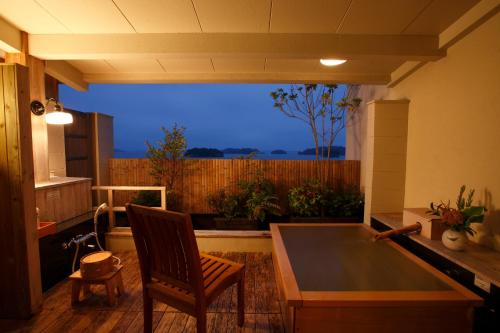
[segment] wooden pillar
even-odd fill
[[[29,97],[30,101],[37,100],[43,103],[46,103],[45,90],[45,62],[29,55],[28,40],[28,36],[26,32],[22,32],[22,52],[18,53],[6,53],[5,59],[5,63],[15,63],[29,67]],[[31,116],[32,133],[33,141],[33,159],[35,167],[35,182],[40,182],[48,180],[50,175],[49,170],[48,145],[48,138],[47,125],[45,119],[45,115],[37,116],[30,112]]]
[[[59,81],[51,76],[46,74],[45,75],[45,95],[47,99],[52,98],[59,100]]]
[[[113,128],[113,117],[98,113],[92,113],[91,117],[92,121],[92,157],[91,161],[93,165],[92,170],[93,185],[99,186],[110,185],[109,178],[109,161],[114,155]],[[94,191],[95,193],[93,198],[95,206],[97,206],[107,201],[103,191]]]
[[[367,130],[367,142],[364,171],[365,175],[365,211],[364,222],[369,225],[371,214],[376,213],[402,212],[404,205],[407,137],[409,100],[377,100],[368,103]]]
[[[0,318],[27,318],[32,314],[39,311],[42,301],[41,281],[35,206],[33,154],[30,108],[29,83],[28,68],[19,65],[9,64],[0,64],[0,187],[1,191],[0,206]]]

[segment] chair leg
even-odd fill
[[[206,333],[207,331],[207,320],[206,316],[207,316],[206,312],[206,308],[205,311],[203,311],[197,315],[197,333]]]
[[[144,291],[143,294],[144,324],[144,333],[152,333],[153,308],[153,299],[147,295],[147,291]]]
[[[244,311],[245,307],[244,298],[244,273],[243,273],[241,278],[238,282],[238,287],[237,285],[238,291],[238,325],[243,327],[244,323]]]

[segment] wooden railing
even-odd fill
[[[237,160],[206,159],[202,160],[186,160],[185,171],[176,182],[175,191],[181,195],[182,210],[191,213],[211,213],[212,210],[207,201],[207,195],[223,188],[234,188],[239,180],[251,180],[258,170],[262,170],[265,176],[271,180],[276,186],[278,194],[282,201],[282,206],[286,208],[288,192],[290,188],[301,185],[307,180],[318,178],[318,171],[328,186],[348,186],[359,187],[360,181],[360,161],[348,160],[337,160],[320,162],[303,160]],[[154,184],[154,180],[150,173],[150,163],[148,159],[110,159],[109,164],[110,185],[145,186]],[[116,202],[123,204],[131,199],[136,194],[132,192],[123,193],[116,193]]]
[[[114,191],[134,191],[134,192],[143,190],[152,191],[160,191],[161,195],[160,201],[162,206],[155,208],[167,209],[166,202],[166,188],[162,186],[92,186],[92,190],[99,191],[107,191],[107,202],[108,207],[109,229],[115,228],[115,213],[125,211],[125,206],[114,206]]]

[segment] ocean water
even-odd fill
[[[255,155],[252,159],[259,160],[315,160],[315,155],[302,155],[297,152],[299,151],[288,151],[287,154],[271,154],[270,151],[264,151]],[[146,152],[144,151],[132,151],[116,150],[114,154],[114,158],[145,158]],[[218,159],[230,159],[237,158],[243,155],[240,154],[225,154],[223,158]],[[338,160],[344,160],[345,159],[344,155],[336,158],[331,158]],[[206,158],[199,158],[202,159],[208,159]]]

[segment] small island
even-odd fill
[[[331,157],[338,157],[345,156],[345,147],[341,146],[331,146]],[[306,149],[297,153],[300,155],[314,155],[317,153],[316,152],[315,148],[308,148]],[[319,147],[320,155],[323,148],[323,150],[326,156],[328,147]]]
[[[186,151],[185,155],[186,157],[197,158],[207,158],[205,157],[215,158],[224,157],[224,153],[221,151],[217,149],[213,148],[191,148]]]
[[[273,150],[272,149],[271,154],[276,155],[280,155],[287,154],[287,151],[280,149],[276,149],[278,150]]]
[[[248,155],[253,153],[256,154],[260,153],[260,151],[258,149],[254,148],[227,148],[223,150],[224,155],[225,154],[237,154]]]

